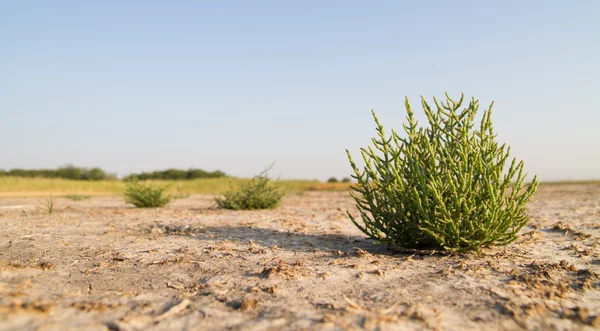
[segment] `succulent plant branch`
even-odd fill
[[[479,109],[479,101],[473,98],[465,108],[461,109],[464,102],[464,93],[457,102],[447,95],[444,103],[434,98],[434,111],[422,96],[421,101],[429,126],[419,127],[408,99],[404,100],[407,116],[404,126],[405,136],[392,130],[389,137],[373,110],[373,117],[376,123],[377,137],[372,139],[373,146],[360,149],[365,165],[361,171],[347,150],[347,154],[357,183],[350,191],[360,214],[360,221],[348,213],[351,220],[362,232],[381,243],[392,243],[405,248],[441,249],[453,251],[464,251],[478,249],[482,246],[505,245],[515,240],[519,231],[529,220],[524,207],[538,187],[537,175],[526,188],[523,162],[513,159],[507,171],[505,167],[511,149],[505,145],[498,145],[491,121],[493,102],[484,113],[478,130],[474,130],[476,115]]]

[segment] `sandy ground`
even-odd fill
[[[0,199],[0,329],[5,330],[178,330],[219,330],[223,329],[266,330],[322,329],[327,330],[374,329],[387,330],[582,330],[600,328],[600,185],[542,186],[529,206],[532,220],[519,241],[505,248],[484,249],[482,254],[429,255],[416,252],[402,253],[372,244],[354,227],[345,214],[346,209],[356,212],[347,192],[311,192],[288,196],[280,208],[268,211],[229,211],[216,209],[211,196],[194,196],[176,201],[165,208],[144,210],[128,207],[120,197],[97,197],[84,201],[57,200],[57,211],[48,216],[36,207],[36,198]]]

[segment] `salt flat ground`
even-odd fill
[[[5,330],[149,330],[219,330],[223,329],[270,330],[320,329],[327,330],[375,329],[388,330],[556,330],[600,328],[600,184],[542,186],[528,207],[532,221],[523,231],[520,240],[505,248],[484,249],[482,254],[429,255],[394,251],[366,240],[345,215],[345,210],[356,211],[347,192],[309,192],[288,196],[278,209],[266,211],[230,211],[217,209],[210,195],[194,196],[176,201],[164,208],[143,210],[127,206],[120,197],[97,197],[84,201],[57,200],[57,210],[49,216],[36,207],[36,198],[0,199],[0,329]]]

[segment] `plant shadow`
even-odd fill
[[[346,252],[360,249],[373,254],[403,254],[397,251],[392,250],[386,245],[375,245],[372,240],[359,236],[336,234],[311,234],[256,227],[244,226],[238,226],[226,227],[222,226],[208,227],[196,227],[190,226],[155,224],[153,227],[157,229],[165,235],[172,236],[186,236],[200,240],[209,241],[231,241],[245,243],[253,242],[255,244],[266,247],[271,247],[276,246],[281,249],[303,252],[332,251],[334,252],[339,251]]]

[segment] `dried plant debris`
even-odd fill
[[[12,314],[28,312],[39,313],[46,313],[50,311],[55,305],[51,302],[45,301],[39,299],[31,301],[26,301],[18,299],[13,299],[12,301],[6,304],[0,304],[0,314]]]
[[[242,311],[249,311],[254,309],[258,306],[260,301],[258,299],[251,297],[245,297],[240,301],[236,301],[231,303],[230,306],[234,308],[234,309],[238,309]]]
[[[313,275],[313,272],[307,269],[302,261],[297,261],[292,264],[290,264],[284,261],[280,261],[275,265],[269,266],[265,266],[261,273],[260,272],[261,277],[269,279],[276,277],[287,279],[291,279],[300,277],[304,277]]]
[[[153,225],[150,231],[152,234],[181,236],[183,235],[192,236],[196,236],[203,232],[201,227],[193,227],[189,225],[183,225],[171,224],[167,225],[161,224],[157,224]]]
[[[537,243],[541,242],[544,238],[544,234],[539,231],[533,230],[523,234],[521,240],[518,242],[525,244],[533,243]]]
[[[373,256],[372,254],[363,249],[359,248],[354,248],[353,250],[346,252],[344,252],[340,250],[334,251],[334,256],[341,257],[353,257],[368,258],[372,258]]]
[[[565,298],[567,294],[575,291],[579,291],[598,287],[598,275],[588,269],[582,269],[578,270],[575,266],[564,260],[558,263],[534,262],[528,265],[526,270],[513,272],[513,282],[525,285],[525,289],[529,291],[535,296],[548,299],[561,298]]]
[[[56,269],[56,264],[48,261],[43,260],[33,261],[10,261],[2,260],[0,263],[0,270],[13,270],[18,269],[29,268],[45,270],[52,270]]]
[[[586,232],[585,232],[575,229],[569,225],[562,222],[558,222],[553,225],[552,225],[550,229],[551,231],[555,231],[562,232],[565,236],[570,235],[577,237],[575,238],[580,240],[585,239],[592,237],[592,235]]]

